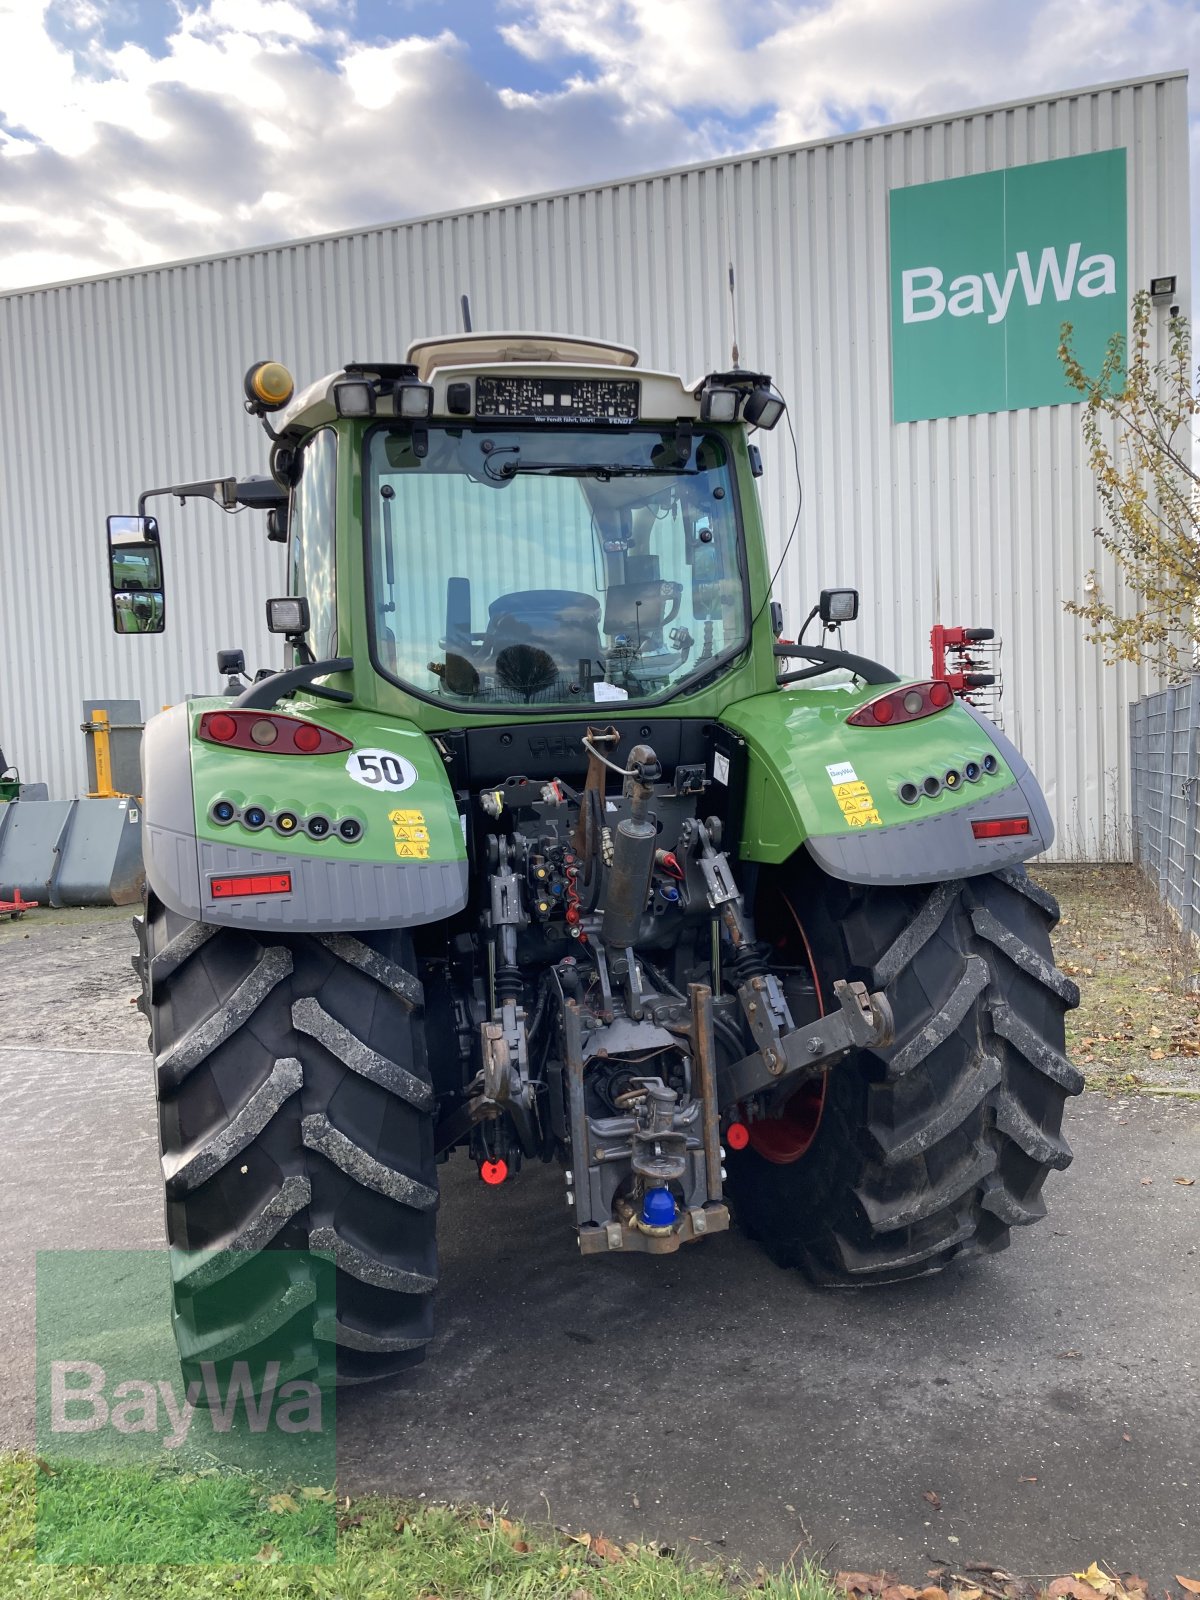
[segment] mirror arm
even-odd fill
[[[237,503],[235,478],[226,478],[215,480],[206,480],[145,490],[138,497],[138,516],[145,516],[145,502],[151,497],[171,496],[176,497],[182,502],[189,498],[207,498],[213,500],[224,509],[232,509]]]
[[[239,506],[267,510],[287,504],[288,494],[272,479],[253,477],[240,481],[232,476],[220,479],[205,480],[144,490],[138,497],[138,516],[145,516],[145,503],[152,497],[171,496],[179,499],[181,504],[190,498],[204,498],[212,500],[225,511],[233,511]]]

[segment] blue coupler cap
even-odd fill
[[[676,1206],[674,1198],[667,1188],[655,1188],[647,1191],[644,1196],[642,1212],[642,1221],[646,1226],[657,1227],[670,1227],[676,1220]]]

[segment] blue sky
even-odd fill
[[[392,220],[1058,89],[1200,64],[1200,0],[760,0],[738,6],[726,0],[0,0],[0,287],[14,287]],[[1193,120],[1193,174],[1200,177],[1200,122]]]

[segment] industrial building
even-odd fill
[[[251,666],[279,663],[282,646],[264,631],[263,598],[283,591],[284,549],[267,541],[262,515],[158,501],[169,593],[166,633],[118,638],[113,631],[105,561],[105,514],[135,511],[139,491],[165,483],[266,470],[263,437],[241,406],[241,376],[254,358],[281,359],[302,384],[353,359],[400,360],[413,337],[457,328],[461,295],[469,294],[475,328],[570,331],[636,345],[644,365],[697,376],[729,362],[735,339],[744,365],[771,372],[790,405],[804,495],[798,525],[775,586],[794,628],[824,584],[858,585],[864,605],[844,644],[915,675],[928,669],[933,623],[991,625],[1003,640],[1003,722],[1046,785],[1062,855],[1112,853],[1129,806],[1128,706],[1147,686],[1138,670],[1106,667],[1062,602],[1083,593],[1098,515],[1079,424],[1054,353],[1061,321],[1070,320],[1094,366],[1109,335],[1126,327],[1130,295],[1156,278],[1175,280],[1155,316],[1191,315],[1187,75],[1167,73],[433,217],[0,295],[0,618],[0,744],[24,775],[64,798],[87,786],[80,706],[97,698],[139,699],[146,714],[189,693],[216,688],[215,649],[241,645]],[[796,468],[786,427],[763,437],[763,497],[773,546],[781,556],[797,510]]]

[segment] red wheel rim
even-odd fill
[[[748,1124],[749,1144],[761,1157],[776,1164],[789,1164],[802,1158],[813,1144],[822,1119],[826,1095],[827,1073],[818,1078],[811,1079],[793,1094],[778,1117],[757,1118]]]
[[[778,1116],[756,1118],[748,1123],[749,1145],[762,1158],[775,1164],[790,1164],[802,1158],[812,1146],[822,1121],[826,1098],[828,1074],[824,1073],[818,1078],[810,1079],[792,1095]],[[799,936],[814,981],[819,1015],[825,1014],[819,977],[809,940],[791,901],[783,894],[783,899]]]

